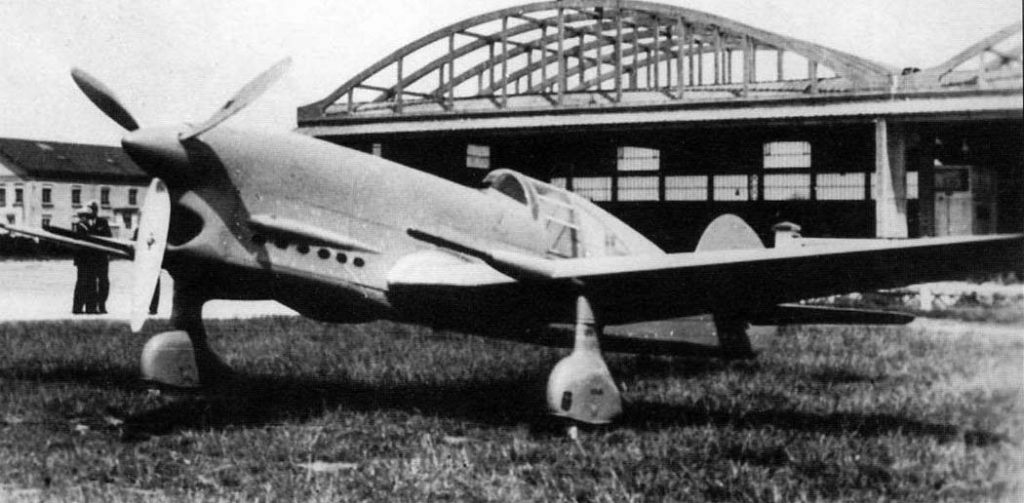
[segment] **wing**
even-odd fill
[[[108,254],[112,256],[131,259],[134,255],[134,246],[133,242],[95,236],[85,236],[66,229],[51,227],[45,229],[0,223],[0,228],[15,234],[19,234],[34,237],[71,248],[92,250]]]
[[[445,265],[427,264],[420,268],[413,263],[389,276],[389,282],[404,289],[446,287],[458,289],[506,289],[510,299],[524,291],[577,291],[587,295],[608,325],[710,313],[758,313],[772,310],[778,304],[829,295],[864,291],[1020,269],[1024,260],[1024,235],[995,235],[904,240],[847,241],[817,246],[768,249],[733,250],[655,255],[548,260],[505,251],[478,250],[444,237],[432,236],[426,240],[442,246],[449,241],[458,252],[471,254],[486,262]]]

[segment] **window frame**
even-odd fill
[[[42,207],[47,208],[51,208],[54,206],[53,199],[53,192],[54,188],[53,185],[47,184],[41,187],[40,194],[40,200]]]
[[[100,206],[103,208],[110,208],[111,206],[110,198],[111,194],[111,186],[102,186],[100,189]]]
[[[646,147],[630,146],[618,146],[616,152],[616,172],[632,174],[655,173],[661,171],[661,150]],[[649,165],[642,161],[646,160],[652,161]]]
[[[490,145],[475,144],[471,143],[466,145],[466,168],[476,170],[490,170],[492,166],[492,160],[493,152]]]
[[[810,170],[813,165],[813,146],[810,141],[802,140],[776,140],[763,142],[762,153],[762,167],[765,172],[772,172],[776,170]],[[798,159],[801,162],[787,163],[783,161]],[[777,153],[772,153],[773,147],[775,147],[781,152]],[[796,148],[797,146],[806,147],[801,149]],[[793,152],[787,152],[787,150],[793,150]],[[791,149],[786,147],[794,147]]]

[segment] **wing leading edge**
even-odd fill
[[[487,263],[424,264],[424,268],[410,264],[388,276],[390,283],[406,289],[447,287],[466,290],[475,288],[535,289],[542,284],[581,291],[599,309],[606,323],[626,323],[716,312],[757,313],[787,302],[842,293],[864,291],[1020,269],[1024,260],[1024,234],[839,243],[827,246],[732,250],[673,254],[548,260],[505,252],[477,250],[473,254]],[[434,244],[445,247],[439,239]]]
[[[19,234],[37,238],[75,249],[86,249],[105,253],[112,256],[131,259],[134,254],[134,246],[133,242],[95,236],[82,235],[66,229],[52,227],[46,229],[29,227],[0,223],[0,228],[15,234]]]

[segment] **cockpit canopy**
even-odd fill
[[[564,258],[649,254],[662,254],[662,250],[640,234],[591,202],[573,193],[507,169],[498,169],[489,173],[483,180],[484,190],[495,192],[525,205],[544,228],[549,241],[547,250],[548,256]]]

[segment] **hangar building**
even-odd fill
[[[691,250],[705,224],[725,212],[740,214],[767,238],[772,224],[786,220],[801,224],[806,235],[893,237],[1023,231],[1024,227],[1024,181],[1021,22],[989,35],[933,68],[895,68],[841,51],[767,31],[707,13],[660,3],[626,0],[555,0],[522,5],[472,17],[418,38],[353,77],[322,99],[298,109],[299,132],[373,153],[465,184],[477,184],[493,168],[510,168],[588,196],[671,251]]]

